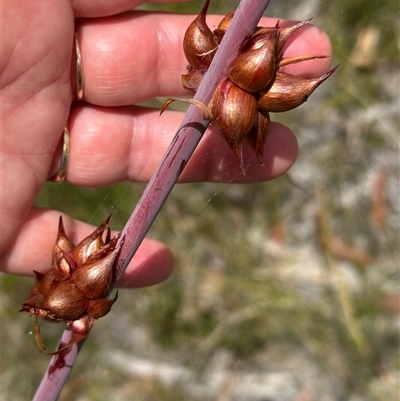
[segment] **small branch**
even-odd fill
[[[125,236],[125,241],[120,255],[117,273],[117,280],[120,278],[143,240],[151,225],[198,144],[210,121],[203,120],[199,109],[194,106],[190,106],[176,134],[156,171],[147,186],[141,198],[122,232],[121,237]],[[251,35],[268,4],[270,0],[242,0],[208,71],[205,75],[194,99],[206,104],[209,102],[218,84],[225,76],[228,65],[238,53],[239,49],[245,38]],[[81,341],[62,353],[53,357],[38,389],[32,401],[56,401],[79,353],[84,341]],[[72,332],[66,330],[63,335],[59,346],[68,343]]]

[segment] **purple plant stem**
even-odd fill
[[[117,270],[117,279],[119,279],[125,270],[144,238],[151,225],[191,156],[210,122],[204,120],[198,108],[194,106],[190,106],[176,134],[127,223],[122,232],[124,239]],[[206,104],[209,102],[218,84],[226,75],[227,67],[237,54],[240,46],[246,37],[250,36],[269,3],[269,0],[242,0],[238,7],[230,26],[220,46],[208,71],[204,77],[194,99]],[[59,355],[54,355],[32,401],[55,401],[58,397],[67,378],[76,360],[84,341],[84,339]],[[71,336],[71,331],[65,330],[59,344],[67,344]]]

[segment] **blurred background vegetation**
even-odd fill
[[[299,21],[314,16],[313,23],[323,28],[332,39],[335,64],[342,64],[334,75],[298,110],[271,117],[288,125],[296,132],[300,147],[299,161],[286,175],[275,181],[257,185],[189,184],[176,186],[149,233],[152,237],[166,242],[174,252],[177,264],[173,274],[164,284],[149,288],[120,292],[120,298],[109,315],[96,324],[61,395],[60,400],[232,400],[363,401],[399,399],[399,88],[399,1],[367,2],[359,0],[330,2],[315,0],[294,1],[271,1],[267,15]],[[32,333],[34,320],[16,313],[32,286],[32,279],[2,274],[1,314],[2,380],[0,399],[14,401],[31,399],[50,358],[38,351]],[[67,184],[47,184],[37,200],[37,205],[54,208],[96,225],[113,212],[113,228],[122,229],[144,188],[143,184],[121,183],[102,188],[77,188]],[[177,4],[145,4],[141,9],[197,14],[204,1]],[[55,346],[62,330],[61,325],[44,325],[42,330],[49,345]],[[238,1],[212,1],[211,13],[224,14],[237,7]]]

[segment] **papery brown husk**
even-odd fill
[[[206,0],[205,4],[197,17],[189,26],[184,36],[183,47],[185,55],[190,65],[194,68],[199,68],[208,67],[211,63],[219,43],[217,38],[209,28],[206,22],[206,16],[210,0]]]
[[[116,301],[118,297],[118,292],[117,292],[114,298],[111,299],[103,298],[91,300],[89,302],[87,310],[89,315],[90,316],[95,319],[99,319],[101,317],[105,316],[110,310],[112,306]]]
[[[312,19],[312,18],[305,20],[300,22],[292,26],[283,28],[279,26],[279,30],[278,41],[275,50],[275,58],[279,61],[282,56],[283,49],[286,42],[292,34],[302,27],[308,24]],[[253,35],[243,46],[243,51],[250,48],[256,48],[261,45],[258,43],[263,40],[265,36],[269,35],[276,27],[258,27]]]
[[[278,71],[274,82],[271,88],[265,93],[260,93],[260,96],[258,100],[258,109],[263,112],[283,112],[291,110],[299,106],[304,103],[316,88],[323,82],[333,74],[337,67],[335,67],[320,77],[307,79]]]
[[[188,73],[188,74],[181,75],[181,79],[183,87],[186,89],[192,90],[192,91],[196,92],[201,82],[206,71],[206,68],[200,68],[196,69],[191,69]]]
[[[270,127],[270,120],[269,113],[262,114],[264,113],[259,112],[256,120],[257,122],[252,128],[249,132],[246,138],[248,142],[255,152],[258,159],[261,165],[264,166],[264,162],[263,158],[264,154],[264,146],[269,133]]]
[[[79,289],[84,293],[86,298],[91,299],[98,299],[104,297],[109,293],[111,285],[113,281],[113,275],[115,260],[120,252],[120,246],[113,249],[115,245],[109,249],[111,250],[105,249],[98,251],[96,257],[91,258],[72,272],[71,278]],[[116,236],[112,241],[116,243],[119,236]]]
[[[222,31],[226,31],[228,28],[235,14],[236,10],[232,10],[232,11],[225,15],[221,21],[220,22],[217,29],[221,30]]]
[[[81,318],[85,314],[89,301],[70,279],[57,283],[43,302],[39,304],[35,304],[35,308],[39,308],[48,312],[49,316],[53,316],[58,320],[75,320]]]
[[[91,234],[80,242],[75,248],[73,257],[76,264],[78,266],[87,261],[89,257],[95,255],[95,253],[109,241],[109,228],[108,224],[111,216],[110,216]],[[106,238],[104,242],[103,239],[104,232],[106,232]]]
[[[239,54],[231,63],[228,69],[228,76],[231,81],[244,90],[250,92],[257,92],[265,88],[274,78],[276,71],[276,58],[275,54],[279,38],[278,25],[257,41],[258,46],[246,50]]]
[[[219,132],[233,151],[239,160],[242,166],[243,159],[242,152],[242,148],[243,142],[246,136],[255,123],[258,114],[257,109],[257,101],[253,95],[243,90],[227,79],[222,82],[218,87],[213,97],[211,109],[215,119],[215,124]]]

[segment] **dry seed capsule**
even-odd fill
[[[232,20],[234,16],[236,10],[232,10],[232,11],[225,15],[223,19],[220,22],[217,29],[219,29],[225,31],[226,31]]]
[[[102,298],[89,301],[88,307],[87,309],[88,313],[92,318],[97,319],[106,315],[110,310],[113,304],[114,304],[118,297],[118,291],[113,299]]]
[[[77,268],[72,273],[72,280],[87,298],[92,299],[97,299],[105,296],[109,292],[112,281],[113,281],[114,267],[115,262],[121,250],[121,243],[116,249],[115,246],[118,236],[113,238],[114,246],[109,247],[105,247],[92,258]]]
[[[278,41],[278,25],[276,25],[274,29],[263,36],[264,37],[257,42],[258,47],[254,47],[242,53],[232,61],[228,69],[228,75],[232,82],[248,92],[257,92],[267,87],[267,86],[274,78],[276,70],[276,63],[275,54]]]
[[[206,16],[210,0],[207,0],[199,14],[193,22],[189,26],[184,36],[183,47],[185,55],[190,65],[194,68],[208,67],[211,62],[218,45],[218,40],[206,23]]]
[[[265,113],[265,115],[259,112],[258,115],[258,121],[249,132],[246,138],[251,147],[253,148],[259,161],[262,166],[264,166],[264,162],[263,158],[264,154],[264,146],[269,133],[270,125],[270,120],[269,113]]]
[[[109,216],[94,232],[80,242],[75,248],[73,256],[77,266],[79,266],[83,263],[86,262],[91,255],[96,253],[109,239],[110,236],[109,231],[109,226],[108,224],[111,216]],[[106,233],[106,239],[104,242],[102,238],[105,231]]]
[[[283,112],[291,110],[299,106],[304,103],[316,88],[323,82],[333,74],[337,67],[336,67],[320,77],[308,79],[277,71],[276,78],[271,88],[265,93],[261,93],[258,102],[258,110],[264,113],[269,112]]]
[[[242,144],[246,136],[253,126],[256,120],[258,114],[257,109],[257,102],[255,98],[252,94],[246,92],[227,79],[221,83],[217,88],[213,98],[211,110],[215,120],[215,124],[219,132],[233,151],[240,161],[243,170]]]
[[[47,311],[50,315],[55,317],[55,320],[75,320],[80,318],[84,315],[89,302],[82,293],[70,279],[66,281],[58,282],[56,284],[44,302],[36,306],[40,309]]]
[[[206,68],[200,68],[196,69],[191,69],[188,73],[188,74],[181,75],[181,79],[183,87],[186,89],[192,90],[192,91],[196,92],[201,82],[206,71]]]
[[[224,17],[220,22],[217,28],[213,32],[216,37],[217,37],[218,43],[220,43],[226,31],[232,20],[235,13],[235,10],[233,10]]]
[[[283,28],[279,28],[278,42],[276,48],[275,52],[275,56],[278,61],[282,56],[283,48],[286,42],[293,33],[302,27],[310,22],[312,19],[311,17],[310,19],[302,21],[292,26]],[[276,27],[258,27],[253,35],[243,46],[243,50],[255,48],[259,46],[258,42],[271,33]]]
[[[75,248],[74,244],[70,241],[65,232],[62,217],[60,215],[58,233],[56,242],[53,247],[52,259],[53,263],[53,268],[59,270],[64,273],[69,274],[71,270],[75,267],[75,263],[72,256]]]

